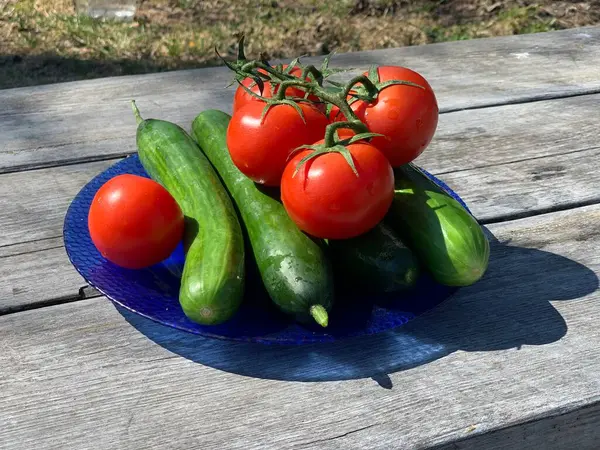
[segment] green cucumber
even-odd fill
[[[231,116],[219,110],[207,110],[200,113],[194,120],[192,126],[192,134],[219,174],[235,203],[246,228],[251,247],[263,283],[273,303],[282,311],[292,316],[301,323],[309,323],[314,321],[325,327],[328,323],[328,313],[332,308],[334,300],[334,286],[332,269],[323,247],[300,230],[289,217],[280,200],[277,192],[260,187],[238,170],[231,160],[226,143],[226,133]]]
[[[435,183],[413,164],[409,164],[394,169],[395,181],[395,198],[385,219],[398,233],[403,242],[409,247],[436,281],[447,286],[467,286],[475,283],[483,276],[488,266],[490,251],[489,242],[477,220],[457,201]]]
[[[381,222],[377,226],[366,233],[351,239],[329,240],[328,242],[335,271],[344,277],[345,284],[351,285],[354,289],[371,293],[384,293],[405,291],[411,289],[416,283],[420,272],[419,263],[413,253],[401,240],[395,231],[387,223]]]
[[[185,216],[185,226],[184,239],[185,259],[179,295],[179,301],[186,316],[194,322],[205,325],[217,325],[230,319],[240,307],[245,289],[245,276],[244,243],[242,231],[233,203],[215,171],[194,140],[184,129],[170,122],[154,119],[143,120],[136,106],[132,103],[138,124],[136,139],[140,161],[150,177],[166,188],[179,204]]]

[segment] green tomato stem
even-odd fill
[[[353,86],[357,84],[362,83],[370,94],[377,92],[377,88],[372,84],[368,78],[362,75],[356,77],[351,80],[342,92],[332,93],[316,83],[305,79],[309,72],[317,79],[322,79],[322,75],[320,71],[313,66],[308,66],[303,69],[302,78],[287,74],[259,61],[251,61],[241,66],[241,72],[245,73],[250,75],[252,70],[257,69],[262,69],[269,73],[280,85],[275,99],[280,100],[284,99],[288,87],[297,87],[315,96],[324,101],[332,104],[338,107],[347,120],[354,121],[359,120],[350,107],[346,99],[348,94]]]
[[[314,65],[309,65],[304,68],[301,76],[302,80],[305,80],[308,75],[312,74],[314,79],[320,84],[322,83],[323,75]]]
[[[362,84],[367,90],[368,94],[370,98],[375,98],[378,93],[378,89],[371,81],[367,76],[363,75],[359,75],[351,79],[348,83],[347,83],[343,92],[344,100],[348,96],[353,87],[358,84]]]
[[[344,92],[338,93],[332,93],[325,90],[321,88],[318,93],[315,93],[319,98],[338,107],[340,111],[348,121],[359,121],[358,117],[350,107],[346,99]]]
[[[241,71],[245,73],[249,73],[255,69],[262,69],[279,81],[292,79],[296,78],[292,75],[286,74],[281,71],[279,71],[271,66],[260,61],[251,61],[241,66]],[[267,80],[269,79],[268,75],[258,72],[257,75]]]
[[[349,122],[354,122],[359,120],[347,101],[347,96],[356,84],[362,84],[367,91],[370,97],[375,98],[378,92],[378,88],[364,75],[359,75],[350,80],[340,92],[331,92],[322,86],[323,77],[323,73],[312,65],[303,67],[302,76],[299,78],[269,65],[262,61],[255,60],[251,61],[242,60],[235,70],[239,76],[257,77],[258,76],[266,80],[270,80],[275,84],[279,84],[279,89],[273,100],[280,101],[285,99],[285,94],[288,87],[296,87],[304,91],[317,97],[323,101],[329,103],[338,107],[340,111]],[[313,75],[314,81],[305,79],[309,73]],[[267,74],[257,72],[256,69],[263,69]]]
[[[353,120],[355,121],[341,122],[336,122],[329,124],[326,128],[324,143],[327,148],[333,147],[337,144],[336,139],[336,130],[346,128],[354,130],[358,134],[362,133],[366,133],[369,131],[366,125],[359,120]]]
[[[284,99],[287,88],[292,87],[297,87],[302,89],[324,101],[332,104],[338,107],[340,111],[348,121],[352,122],[359,121],[358,117],[350,107],[343,92],[339,93],[333,93],[320,86],[318,86],[311,82],[297,79],[282,81],[280,87],[275,99],[280,100]]]

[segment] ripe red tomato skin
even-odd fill
[[[92,241],[103,257],[117,265],[129,269],[139,269],[151,266],[164,260],[172,253],[183,237],[184,225],[184,215],[176,201],[164,187],[150,179],[130,174],[123,174],[108,180],[95,194],[88,215],[88,227]]]
[[[252,78],[247,78],[242,80],[242,84],[248,88],[253,92],[267,98],[271,98],[278,90],[278,86],[272,93],[272,87],[270,81],[265,81],[262,93],[260,91],[259,87]],[[239,85],[235,91],[232,111],[234,113],[251,101],[260,101],[260,100],[250,95]],[[286,89],[286,96],[291,97],[304,97],[305,91],[298,88],[291,87]],[[302,76],[302,70],[296,66],[291,70],[290,74],[297,77]],[[319,101],[318,97],[312,95],[307,98],[314,102]],[[288,64],[283,65],[283,69],[287,69]],[[259,69],[259,72],[266,73],[263,69]]]
[[[315,237],[327,239],[345,239],[355,237],[368,231],[377,225],[383,218],[391,205],[394,194],[394,177],[392,168],[383,154],[372,145],[360,142],[347,146],[355,162],[360,177],[356,176],[342,155],[338,153],[329,153],[320,155],[306,163],[293,175],[298,162],[305,156],[311,154],[309,150],[300,151],[289,162],[282,177],[281,190],[281,199],[288,214],[301,230]]]
[[[298,103],[304,115],[305,124],[299,114],[291,105],[275,105],[267,112],[262,123],[260,121],[264,106],[261,102],[249,102],[232,116],[227,130],[226,141],[232,161],[241,172],[257,183],[269,186],[279,186],[283,172],[291,152],[298,147],[313,143],[317,140],[322,139],[329,122],[324,114],[312,104],[304,103]]]
[[[381,82],[394,79],[410,81],[424,87],[424,90],[417,87],[404,85],[392,85],[381,90],[376,100],[370,104],[360,99],[351,104],[351,108],[360,120],[365,123],[371,132],[385,135],[385,137],[375,137],[371,142],[385,154],[393,167],[398,167],[414,160],[425,150],[430,143],[437,127],[438,122],[439,110],[436,97],[430,85],[422,75],[410,69],[399,66],[379,66],[378,71]],[[344,117],[335,107],[330,116],[333,121],[345,121]]]

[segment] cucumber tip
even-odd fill
[[[320,304],[310,306],[310,314],[316,322],[324,328],[328,326],[328,314],[326,309]]]

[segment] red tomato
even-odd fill
[[[302,121],[300,114],[290,105],[278,105],[271,107],[261,124],[261,117],[265,105],[261,102],[249,102],[232,116],[227,131],[227,144],[232,160],[239,170],[255,182],[271,186],[278,186],[290,153],[298,147],[312,143],[323,138],[328,121],[325,115],[312,104],[300,103],[299,106],[303,112],[306,123]]]
[[[247,87],[253,92],[267,98],[271,98],[278,91],[279,86],[275,87],[274,92],[272,92],[272,87],[270,81],[265,81],[262,95],[259,88],[252,78],[247,78],[242,81],[243,85]],[[234,113],[250,101],[260,101],[260,100],[250,95],[240,86],[238,86],[234,94],[233,107],[233,113]],[[298,88],[290,87],[286,91],[285,95],[289,97],[304,97],[305,91]],[[302,69],[296,66],[291,70],[290,75],[300,77],[302,73]],[[315,102],[319,100],[317,96],[311,95],[308,97],[311,101]],[[259,69],[259,72],[266,73],[263,69]],[[283,69],[285,69],[289,66],[287,65],[283,65]]]
[[[365,123],[371,132],[382,134],[386,137],[376,137],[372,139],[371,143],[384,153],[394,168],[410,162],[417,158],[430,143],[437,127],[439,110],[436,98],[430,85],[421,75],[410,69],[397,66],[380,66],[378,70],[380,81],[384,82],[393,79],[410,81],[424,87],[426,89],[405,85],[392,85],[381,90],[376,100],[371,103],[358,100],[350,106],[360,120]],[[335,120],[341,121],[346,119],[340,113]]]
[[[184,229],[184,216],[178,204],[165,188],[153,180],[130,174],[123,174],[108,180],[97,192],[90,207],[88,218],[88,226],[93,243],[106,259],[124,268],[139,269],[156,264],[167,258],[174,250],[182,238]]]
[[[311,154],[310,150],[301,151],[293,157],[285,169],[281,183],[281,199],[288,214],[301,230],[316,237],[328,239],[343,239],[358,236],[370,230],[382,220],[391,205],[394,194],[394,177],[392,168],[382,152],[369,143],[355,143],[347,147],[352,156],[359,176],[356,176],[342,154],[335,152],[321,154],[302,165],[294,177],[293,175],[299,161],[305,156]]]

